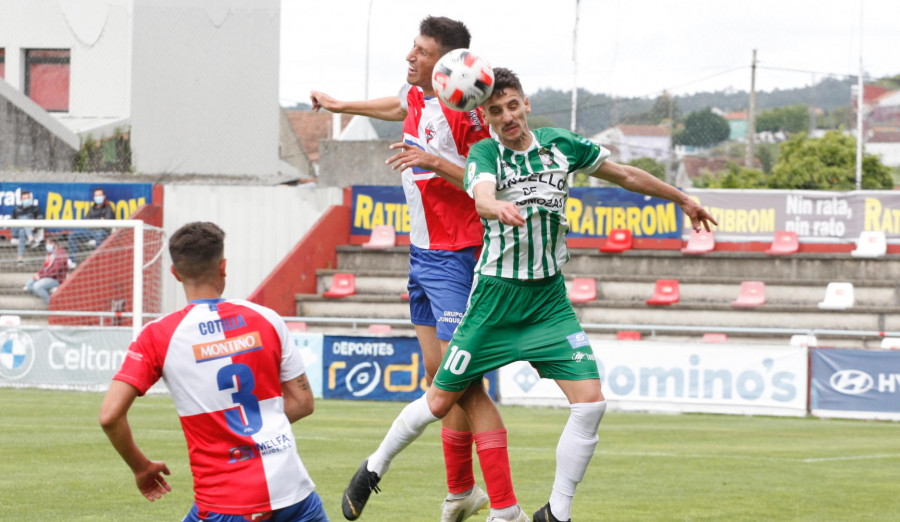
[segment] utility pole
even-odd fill
[[[675,172],[674,171],[675,156],[674,145],[674,98],[670,93],[664,92],[668,102],[668,120],[669,142],[669,148],[665,171],[665,181],[670,184],[674,185]]]
[[[859,26],[860,30],[859,59],[859,70],[857,84],[858,97],[857,102],[857,139],[855,172],[856,190],[861,190],[862,186],[862,161],[863,157],[864,125],[863,116],[864,106],[863,53],[863,38],[862,34],[863,26],[863,3],[860,1]]]
[[[755,84],[755,80],[757,60],[756,49],[752,51],[751,75],[751,82],[749,98],[749,104],[747,124],[747,142],[745,164],[745,168],[753,168],[754,162],[755,123],[756,97]]]
[[[579,10],[580,0],[575,0],[575,20],[573,32],[572,56],[573,62],[573,87],[572,96],[571,119],[570,132],[576,132],[577,116],[577,96],[578,92],[577,71],[578,64],[577,61],[577,49],[578,41],[577,34],[579,18]]]

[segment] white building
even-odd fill
[[[590,138],[594,142],[609,148],[612,152],[612,157],[614,161],[626,163],[638,158],[651,158],[657,161],[665,161],[669,154],[671,143],[671,135],[667,126],[620,124],[601,132]]]
[[[112,135],[115,131],[130,132],[133,169],[146,174],[172,173],[276,175],[283,169],[278,152],[279,136],[278,79],[280,16],[280,0],[32,0],[4,0],[0,22],[0,77],[40,105],[82,140],[89,135],[95,139]]]

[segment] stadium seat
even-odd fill
[[[409,301],[410,298],[409,293],[410,292],[406,291],[402,293],[401,292],[400,298],[401,296],[401,300],[405,301]]]
[[[332,298],[341,298],[353,295],[356,293],[355,282],[355,275],[348,273],[335,273],[332,279],[331,288],[322,294],[323,297]]]
[[[881,341],[880,348],[888,350],[900,350],[900,338],[894,337],[884,337]]]
[[[742,308],[753,307],[764,305],[766,301],[765,294],[765,283],[760,281],[743,281],[740,286],[738,298],[731,303],[732,307]]]
[[[819,309],[830,309],[835,310],[848,309],[854,307],[854,288],[851,282],[830,282],[826,288],[826,294],[824,300],[818,303]]]
[[[396,245],[396,233],[394,227],[390,225],[376,225],[373,228],[368,242],[364,243],[362,246],[369,249],[382,249],[392,247]]]
[[[708,232],[702,229],[699,231],[692,230],[688,242],[680,251],[684,254],[690,254],[694,255],[703,254],[712,251],[715,246],[715,241],[713,232]]]
[[[633,243],[632,232],[626,229],[612,229],[603,246],[598,249],[602,252],[611,253],[619,253],[632,248]]]
[[[818,346],[816,336],[809,334],[798,334],[792,336],[790,340],[790,345],[793,346],[814,347]]]
[[[857,241],[857,246],[851,253],[852,257],[874,258],[884,256],[887,250],[886,239],[885,233],[880,231],[863,231]]]
[[[641,340],[642,336],[641,332],[637,331],[618,331],[616,337],[617,340]]]
[[[582,303],[591,301],[597,299],[597,286],[595,278],[574,278],[569,291],[569,297],[571,302],[576,303]]]
[[[307,323],[302,321],[286,321],[287,326],[290,331],[303,332],[307,331]]]
[[[795,253],[799,250],[799,242],[797,233],[793,231],[780,230],[775,233],[771,247],[765,251],[766,254],[771,255],[789,255]]]
[[[368,328],[369,334],[376,335],[387,335],[391,334],[392,330],[391,325],[387,324],[370,324]]]
[[[21,322],[21,317],[17,315],[0,315],[0,327],[16,327],[20,326]]]
[[[727,342],[727,335],[723,333],[704,333],[702,338],[702,342],[709,343],[723,343]]]
[[[649,305],[661,306],[668,305],[678,302],[680,298],[679,283],[677,280],[662,279],[656,281],[653,296],[645,302]]]

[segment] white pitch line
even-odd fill
[[[900,454],[876,454],[872,455],[846,456],[834,457],[812,458],[803,459],[803,462],[811,462],[809,463],[818,462],[839,461],[862,460],[881,459],[900,458]]]

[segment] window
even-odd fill
[[[47,111],[56,112],[65,112],[69,111],[70,49],[30,49],[25,51],[25,94]]]
[[[0,78],[5,78],[5,49],[1,48],[0,49]]]

